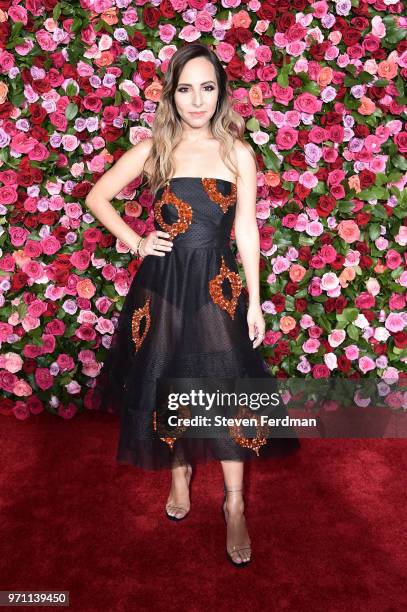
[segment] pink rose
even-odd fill
[[[399,253],[393,249],[389,249],[387,253],[386,254],[386,264],[389,269],[394,270],[400,266],[402,262],[402,259],[400,253]]]
[[[322,101],[312,94],[307,92],[301,94],[295,99],[294,104],[294,109],[305,113],[313,114],[320,111],[322,106]]]
[[[340,222],[337,226],[338,233],[341,238],[346,242],[350,244],[360,239],[360,230],[357,224],[352,220],[345,220]]]
[[[77,412],[77,408],[74,403],[70,402],[67,406],[65,406],[61,403],[58,408],[58,415],[65,419],[70,419],[74,417]]]
[[[46,324],[45,331],[47,334],[51,334],[54,336],[61,336],[64,334],[65,330],[65,324],[62,320],[58,319],[52,319],[54,320],[50,321]]]
[[[44,29],[41,29],[36,32],[35,36],[39,45],[43,51],[51,52],[56,50],[58,43],[54,41],[50,34]]]
[[[29,231],[23,228],[16,226],[7,228],[9,233],[11,242],[14,247],[19,247],[23,245],[26,241],[27,237],[30,233]]]
[[[207,11],[203,10],[203,11],[198,12],[195,20],[195,27],[201,32],[211,32],[213,25],[213,20],[211,16]]]
[[[289,102],[293,99],[294,96],[292,87],[288,86],[289,87],[283,87],[274,81],[271,87],[271,92],[274,97],[276,102],[283,105],[288,106]]]
[[[12,393],[14,387],[17,382],[18,379],[16,375],[12,373],[2,370],[0,372],[0,388],[9,393]]]
[[[387,318],[385,322],[385,326],[390,332],[395,333],[403,330],[406,324],[406,323],[401,314],[397,313],[390,313]]]
[[[28,239],[25,244],[23,252],[24,256],[29,257],[34,259],[35,258],[40,256],[42,252],[41,243],[41,242],[36,240]]]
[[[276,144],[279,150],[288,150],[292,148],[298,141],[298,132],[288,126],[282,126],[278,131],[276,137]]]
[[[35,380],[38,387],[42,390],[46,390],[52,387],[54,383],[54,378],[50,373],[48,368],[38,368],[35,372]]]
[[[39,398],[34,396],[31,396],[27,398],[26,403],[27,407],[29,410],[31,414],[35,414],[35,415],[39,414],[44,411],[44,406],[40,399]]]
[[[13,408],[13,412],[15,416],[18,420],[25,420],[29,418],[30,414],[29,410],[25,402],[21,401],[16,401],[16,402]]]
[[[86,250],[82,250],[74,252],[69,259],[73,266],[79,270],[87,270],[89,266],[91,257],[89,252]]]
[[[406,299],[407,299],[405,295],[396,293],[393,293],[390,298],[389,301],[389,308],[392,310],[399,310],[403,309],[406,305]]]
[[[7,206],[7,205],[14,204],[17,200],[18,197],[17,192],[15,186],[3,185],[5,186],[0,187],[0,204]]]
[[[61,246],[60,242],[57,240],[55,236],[50,235],[45,237],[41,240],[41,246],[45,255],[54,255],[59,249],[60,251]]]

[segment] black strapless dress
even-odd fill
[[[157,191],[154,203],[154,228],[170,233],[173,243],[172,252],[165,252],[165,257],[150,255],[145,257],[134,277],[126,298],[96,387],[101,399],[99,409],[120,414],[120,432],[116,459],[120,462],[154,470],[197,461],[218,460],[246,460],[255,457],[281,456],[298,450],[300,443],[294,432],[287,437],[262,438],[260,434],[250,438],[241,431],[229,430],[231,435],[213,438],[194,438],[179,434],[174,436],[157,428],[156,399],[156,379],[168,377],[191,378],[272,378],[259,348],[254,349],[248,334],[247,305],[235,257],[230,245],[230,236],[235,214],[237,185],[224,179],[196,177],[173,177],[164,187]]]

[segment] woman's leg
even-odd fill
[[[169,515],[179,519],[185,517],[190,509],[189,486],[192,473],[192,467],[189,463],[184,465],[177,465],[171,468],[172,478],[171,488],[166,505],[166,511]]]
[[[226,497],[224,505],[225,516],[227,523],[227,549],[233,561],[239,563],[249,561],[251,556],[250,541],[244,514],[243,487],[244,462],[240,461],[221,461],[223,472],[226,491],[225,493]]]

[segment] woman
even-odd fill
[[[158,378],[271,377],[258,349],[264,337],[265,327],[259,296],[259,238],[256,217],[256,159],[252,149],[243,139],[244,121],[229,105],[226,73],[214,52],[204,45],[194,43],[179,49],[170,60],[151,136],[130,149],[99,180],[86,198],[86,204],[106,228],[143,260],[127,294],[101,376],[102,407],[120,413],[120,438],[117,460],[149,469],[172,468],[172,482],[165,513],[172,520],[183,520],[190,510],[189,487],[194,461],[221,460],[225,486],[223,510],[227,526],[227,557],[234,565],[245,566],[251,559],[250,541],[244,514],[243,487],[244,461],[254,456],[282,455],[300,447],[297,438],[267,440],[259,434],[251,439],[231,428],[223,436],[196,438],[185,436],[185,427],[168,432],[157,427],[156,384]],[[116,213],[110,202],[122,189],[143,172],[148,179],[149,189],[154,196],[152,231],[140,237]],[[237,246],[243,263],[249,300],[247,309],[237,266],[229,242],[233,221]]]

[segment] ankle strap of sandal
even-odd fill
[[[225,485],[224,489],[226,494],[227,493],[242,492],[243,490],[243,488],[239,489],[227,489]]]

